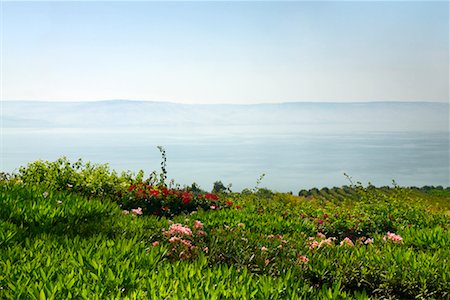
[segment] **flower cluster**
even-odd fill
[[[205,210],[212,209],[230,208],[232,204],[221,201],[217,195],[210,193],[203,194],[201,193],[195,193],[191,191],[148,185],[144,183],[141,183],[136,185],[131,185],[122,196],[121,201],[121,205],[123,209],[129,211],[137,207],[142,209],[139,213],[135,213],[136,215],[147,214],[152,214],[160,216],[169,216],[169,217],[183,213],[188,213],[201,208]]]
[[[387,235],[383,237],[383,240],[386,241],[388,240],[393,242],[396,243],[402,243],[403,239],[401,236],[390,232],[387,232]]]
[[[309,245],[309,249],[312,250],[318,249],[329,246],[334,246],[337,239],[334,237],[329,237],[327,238],[325,234],[319,232],[316,237],[320,240],[319,241],[314,237],[309,237],[307,244]],[[344,246],[353,247],[355,246],[355,242],[359,244],[370,245],[368,244],[373,244],[374,240],[373,238],[359,237],[354,243],[349,237],[345,237],[341,242],[340,240],[339,246]]]
[[[168,257],[177,258],[184,260],[195,258],[199,247],[203,243],[202,238],[207,235],[203,228],[203,223],[195,219],[193,229],[186,225],[178,224],[171,224],[167,231],[164,227],[163,229],[163,233],[171,247],[167,254]],[[209,251],[208,247],[203,247],[203,252],[208,253]],[[158,246],[160,242],[154,242],[152,246]]]

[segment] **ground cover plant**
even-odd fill
[[[117,174],[105,166],[79,162],[72,163],[63,158],[55,162],[35,162],[21,169],[17,175],[0,175],[0,299],[369,299],[450,299],[450,197],[448,188],[438,187],[408,188],[395,185],[388,187],[364,186],[350,182],[349,186],[306,190],[300,190],[298,195],[273,192],[258,186],[236,194],[225,188],[209,193],[194,186],[182,187],[166,183],[165,154],[161,147],[163,159],[160,174],[154,172],[146,179],[143,172]]]

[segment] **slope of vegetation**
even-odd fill
[[[33,162],[13,176],[2,175],[0,183],[0,299],[365,299],[369,298],[392,299],[450,299],[450,197],[448,189],[440,188],[364,187],[358,184],[337,188],[302,190],[297,196],[256,188],[238,193],[231,192],[222,186],[210,194],[194,185],[187,188],[165,184],[165,153],[161,149],[163,156],[162,171],[144,179],[142,173],[113,173],[104,165],[85,164],[80,161],[72,163],[63,158],[55,162]]]

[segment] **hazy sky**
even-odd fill
[[[449,101],[449,2],[333,2],[3,2],[2,21],[2,100],[95,100],[118,99],[155,100],[189,103],[241,103],[307,101]]]

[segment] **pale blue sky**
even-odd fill
[[[443,2],[154,2],[12,2],[3,2],[2,100],[28,100],[73,101],[120,99],[170,101],[185,103],[246,103],[308,101],[449,101],[449,2]]]

